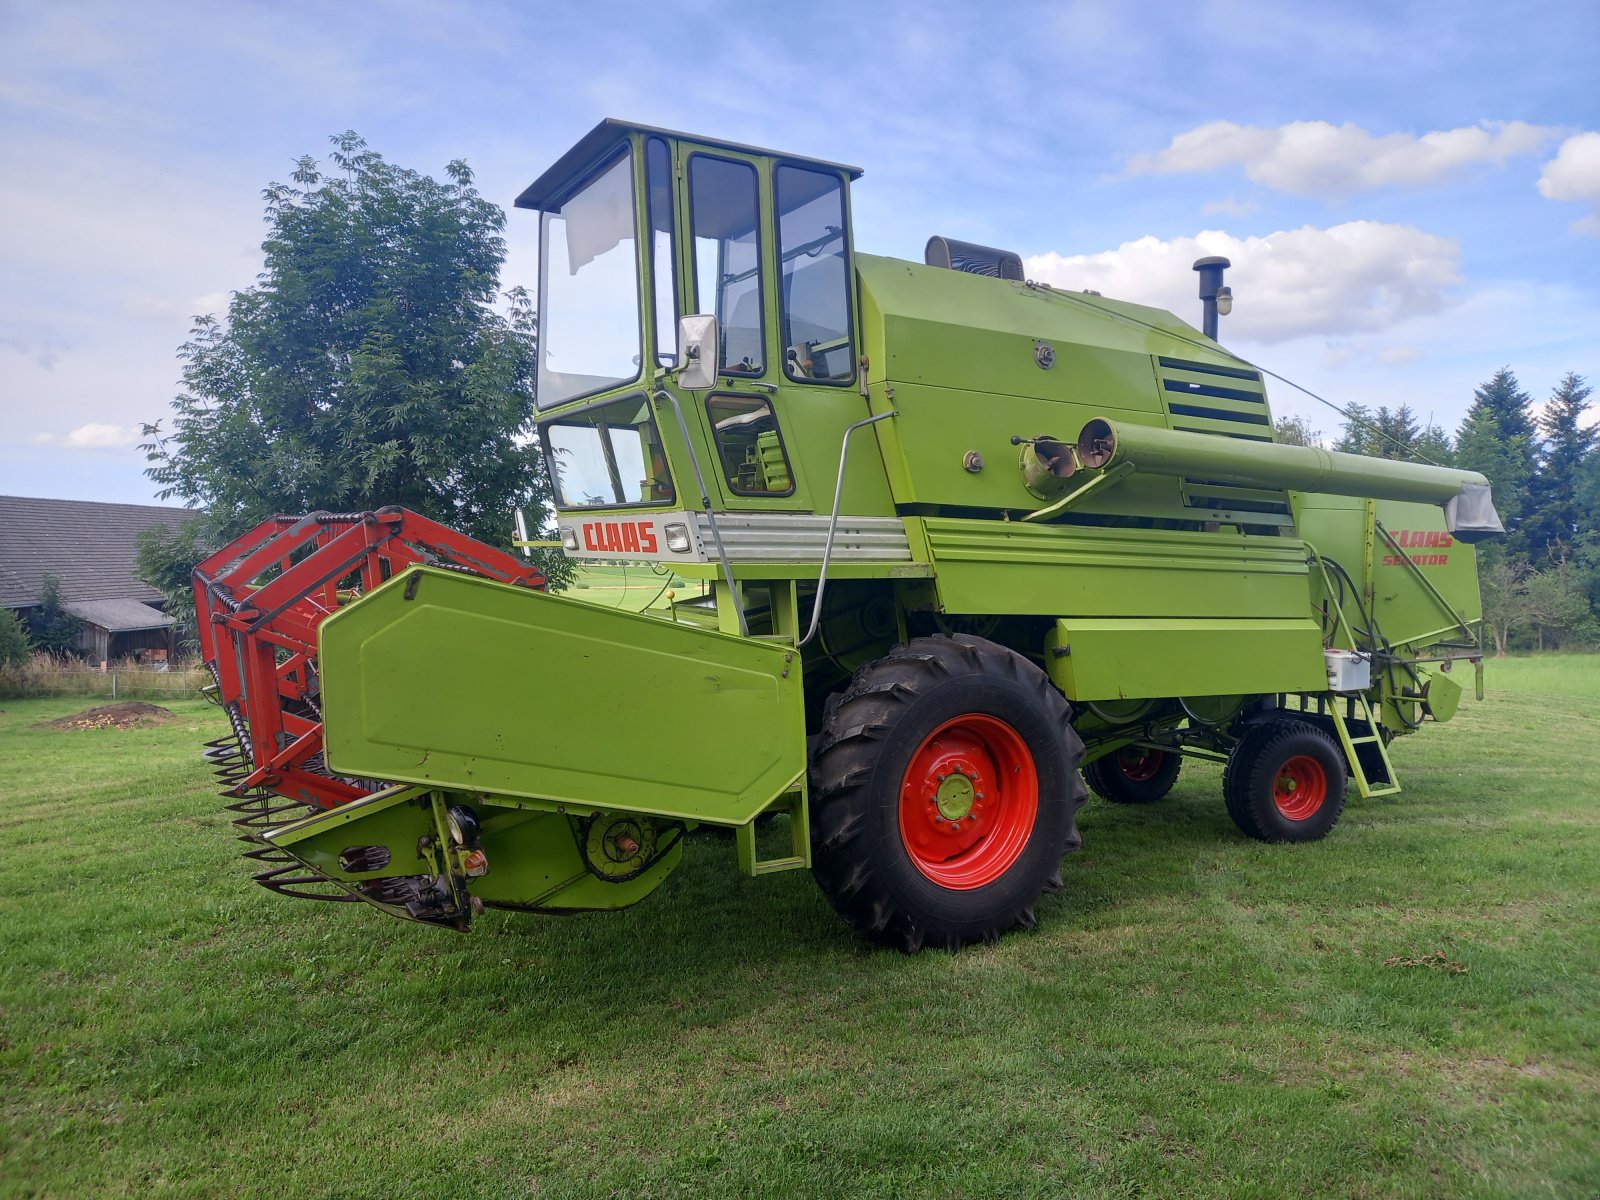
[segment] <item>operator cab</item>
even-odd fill
[[[562,516],[600,509],[700,509],[698,469],[715,510],[767,508],[816,513],[819,493],[831,492],[839,429],[860,415],[857,372],[860,353],[847,190],[859,168],[606,119],[519,196],[515,205],[540,211],[538,426]],[[689,314],[715,315],[717,338],[698,364],[711,386],[692,392],[679,386],[679,319]],[[568,551],[590,556],[652,557],[640,549],[646,540],[664,541],[660,529],[638,531],[629,544],[615,548],[589,537],[587,524],[560,521]],[[808,474],[808,444],[814,430],[823,435]]]

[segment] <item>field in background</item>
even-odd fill
[[[673,574],[664,566],[654,571],[649,564],[635,563],[626,565],[604,566],[585,564],[578,567],[570,594],[591,603],[608,604],[633,611],[667,608],[671,603],[666,594],[670,590],[679,603],[707,593],[707,584],[698,580],[686,580]]]
[[[183,700],[177,724],[146,730],[41,731],[34,724],[80,707],[71,700],[0,702],[0,1196],[333,1195],[401,1197],[646,1196],[1593,1196],[1600,1193],[1600,747],[1600,658],[1575,656],[1490,663],[1490,700],[1395,747],[1406,795],[1352,805],[1326,843],[1272,848],[1242,839],[1223,813],[1214,766],[1188,768],[1172,799],[1144,809],[1086,806],[1083,850],[1066,862],[1066,891],[1041,904],[1039,929],[957,955],[878,952],[853,939],[803,872],[750,881],[736,874],[731,840],[698,833],[675,877],[637,909],[556,920],[488,913],[469,936],[404,925],[359,907],[286,901],[251,885],[195,748],[223,728],[216,709]]]
[[[37,654],[21,668],[0,666],[0,700],[60,696],[108,699],[140,699],[161,701],[195,695],[211,678],[198,663],[175,663],[168,672],[128,662],[114,663],[104,672],[80,662],[52,660],[48,655]],[[706,586],[701,581],[687,581],[665,570],[655,571],[646,563],[611,566],[580,565],[572,585],[574,595],[589,602],[637,611],[668,608],[674,598],[681,602],[705,594]]]
[[[202,686],[210,682],[210,675],[197,661],[174,663],[166,670],[127,661],[110,664],[106,672],[77,660],[60,660],[36,652],[24,666],[0,666],[0,703],[13,699],[61,696],[90,698],[163,700],[195,697]]]

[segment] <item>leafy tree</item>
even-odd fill
[[[1551,561],[1567,557],[1582,536],[1592,531],[1597,510],[1581,502],[1579,491],[1584,465],[1594,451],[1600,431],[1583,425],[1592,389],[1575,373],[1570,371],[1557,387],[1538,419],[1538,430],[1544,439],[1537,471],[1531,482],[1527,528],[1530,550],[1536,561]]]
[[[480,197],[464,161],[448,163],[443,181],[389,164],[353,132],[334,136],[331,174],[310,157],[300,158],[290,183],[266,188],[264,268],[255,285],[232,295],[225,320],[197,316],[189,341],[180,350],[183,389],[173,403],[173,426],[146,425],[147,474],[162,490],[207,508],[220,537],[233,536],[274,512],[347,511],[401,504],[492,544],[509,545],[514,507],[542,515],[550,492],[541,457],[524,434],[533,414],[537,322],[525,291],[508,292],[509,313],[495,312],[497,278],[505,255],[503,210]],[[558,576],[566,566],[557,554],[546,559]]]
[[[1320,446],[1322,442],[1321,432],[1313,428],[1308,417],[1286,415],[1276,419],[1274,423],[1275,432],[1279,443],[1298,446]]]
[[[33,648],[31,640],[24,624],[15,611],[9,608],[0,608],[0,667],[18,667],[26,663]]]
[[[1596,622],[1587,597],[1583,593],[1577,574],[1569,563],[1563,561],[1529,574],[1522,586],[1522,621],[1533,628],[1538,650],[1576,643],[1593,643],[1597,633]]]
[[[1479,561],[1479,579],[1484,623],[1493,638],[1496,657],[1504,657],[1509,645],[1512,631],[1526,620],[1528,614],[1527,579],[1530,569],[1525,562],[1509,560],[1504,554],[1482,554]]]
[[[28,621],[28,635],[36,647],[54,655],[68,655],[76,651],[83,622],[65,609],[61,596],[59,578],[53,575],[46,575],[40,605],[32,612]]]
[[[180,645],[185,649],[197,648],[192,627],[195,613],[192,583],[194,567],[224,542],[211,526],[209,516],[194,517],[175,528],[156,524],[136,536],[136,577],[163,592],[166,597],[166,611],[178,620],[184,633]]]

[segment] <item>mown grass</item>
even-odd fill
[[[13,1196],[1297,1196],[1587,1197],[1600,1193],[1600,843],[1596,836],[1600,657],[1492,662],[1489,701],[1396,747],[1407,791],[1395,801],[1352,802],[1340,827],[1321,845],[1269,848],[1242,839],[1222,812],[1215,768],[1188,769],[1172,799],[1146,809],[1084,808],[1084,850],[1067,861],[1066,891],[1041,905],[1039,928],[988,948],[910,958],[866,948],[836,918],[803,872],[750,881],[737,875],[729,841],[697,834],[680,871],[646,903],[623,913],[548,920],[490,913],[466,936],[401,924],[361,907],[291,902],[250,885],[194,747],[222,729],[213,709],[179,702],[179,724],[140,731],[37,731],[35,722],[73,710],[70,699],[0,704],[0,1195]],[[1440,951],[1468,972],[1384,964]]]
[[[638,562],[630,564],[601,565],[583,564],[577,568],[571,585],[575,595],[589,602],[637,611],[668,608],[671,603],[666,594],[670,589],[680,602],[706,593],[705,581],[681,579],[663,568],[654,571],[649,563]]]

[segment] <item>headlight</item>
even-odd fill
[[[480,845],[480,831],[479,820],[474,810],[464,804],[450,807],[447,813],[447,823],[452,839],[457,846],[474,849]]]
[[[665,527],[665,541],[668,550],[675,553],[688,553],[691,549],[690,532],[685,524],[670,524]]]

